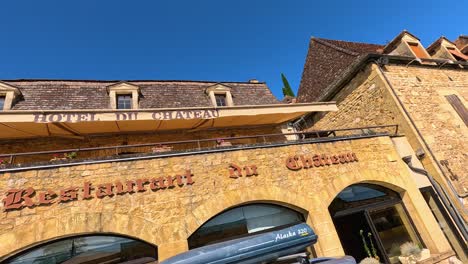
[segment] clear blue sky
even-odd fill
[[[88,79],[145,79],[243,81],[253,78],[266,82],[277,97],[282,98],[280,73],[285,72],[294,90],[298,89],[309,40],[311,36],[361,42],[386,43],[402,30],[406,29],[418,36],[426,47],[442,34],[453,40],[460,34],[468,34],[468,23],[461,10],[467,8],[460,1],[458,5],[445,1],[433,1],[417,0],[408,1],[308,0],[301,1],[249,0],[214,1],[196,0],[141,1],[137,0],[120,1],[90,0],[69,1],[27,0],[1,1],[0,8],[0,79],[35,78]]]

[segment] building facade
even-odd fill
[[[288,123],[304,116],[320,112],[339,112],[334,102],[281,104],[264,84],[254,80],[242,83],[185,82],[175,81],[113,81],[7,80],[0,83],[3,106],[0,116],[0,192],[3,196],[0,217],[0,262],[5,263],[107,263],[159,261],[197,247],[305,222],[315,230],[319,239],[307,252],[313,256],[337,256],[350,252],[358,261],[366,257],[361,235],[372,245],[374,253],[383,263],[398,263],[399,246],[406,242],[416,243],[431,251],[426,263],[445,263],[455,254],[419,189],[416,177],[403,161],[405,142],[399,142],[397,126],[366,127],[312,131],[295,131]]]
[[[466,53],[466,36],[461,36],[454,42],[442,37],[425,49],[418,38],[404,30],[387,45],[380,45],[312,38],[303,74],[298,96],[298,102],[319,101],[336,101],[339,111],[309,115],[296,124],[306,129],[314,130],[344,128],[360,126],[375,126],[385,124],[398,124],[402,138],[415,156],[412,160],[434,180],[437,188],[423,177],[416,181],[421,191],[454,249],[463,261],[467,262],[466,227],[468,198],[467,193],[468,142],[467,138],[468,112],[466,108],[468,96],[468,57]],[[445,208],[435,205],[446,198],[447,202]],[[443,194],[434,195],[434,189],[440,188]],[[324,77],[317,80],[317,76]]]

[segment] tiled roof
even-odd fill
[[[88,109],[110,109],[110,98],[106,89],[108,86],[120,82],[118,81],[98,81],[76,80],[6,80],[3,82],[19,88],[22,94],[22,98],[12,106],[12,110],[57,110]],[[140,94],[139,109],[158,108],[203,107],[211,107],[212,105],[207,94],[205,92],[205,88],[218,84],[218,82],[190,81],[125,81],[140,88]],[[275,104],[280,103],[264,83],[234,82],[224,82],[220,84],[230,87],[234,105],[254,105]]]
[[[454,42],[459,50],[466,54],[468,54],[468,35],[460,35]]]
[[[361,56],[371,53],[381,53],[384,46],[373,44],[352,42],[333,40],[318,38],[312,38],[310,42],[302,77],[298,93],[298,102],[312,102],[317,101],[320,96],[331,83],[343,73],[345,69]]]

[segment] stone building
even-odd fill
[[[0,83],[0,160],[0,190],[2,202],[0,208],[0,263],[119,263],[123,261],[146,261],[163,260],[185,251],[221,241],[252,235],[303,222],[311,226],[318,235],[318,242],[307,250],[311,256],[335,256],[347,253],[360,260],[366,257],[360,234],[372,245],[374,255],[385,263],[398,263],[399,246],[406,242],[413,242],[430,251],[425,263],[446,263],[455,253],[419,189],[419,176],[409,170],[402,157],[413,154],[405,141],[398,136],[402,128],[384,125],[377,127],[317,130],[309,132],[295,132],[290,123],[299,118],[321,112],[340,113],[334,102],[282,103],[275,98],[265,84],[254,80],[246,82],[142,81],[28,80],[5,80]]]
[[[458,256],[466,263],[467,259],[466,221],[468,217],[468,137],[468,111],[466,107],[468,99],[468,37],[461,36],[453,42],[444,37],[438,39],[425,49],[418,38],[407,31],[403,31],[386,45],[369,44],[316,38],[311,39],[298,94],[298,102],[335,101],[339,110],[334,112],[310,114],[296,122],[296,126],[305,130],[321,130],[356,127],[364,127],[394,124],[398,125],[400,137],[392,139],[404,142],[408,151],[414,155],[412,162],[420,170],[416,172],[416,183]],[[422,174],[426,173],[435,180],[432,183]]]

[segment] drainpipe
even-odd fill
[[[402,158],[402,159],[413,172],[424,175],[428,178],[437,194],[457,226],[465,241],[468,241],[467,225],[462,217],[458,212],[448,197],[448,196],[444,189],[440,187],[439,183],[429,174],[426,170],[414,167],[411,162],[412,156],[406,156]]]
[[[390,88],[393,94],[396,98],[399,104],[402,108],[405,114],[408,118],[412,126],[415,130],[419,137],[434,160],[436,165],[445,177],[446,178],[448,178],[444,170],[441,166],[439,162],[437,161],[436,157],[427,143],[419,130],[416,125],[414,121],[409,114],[409,113],[405,107],[400,99],[391,83],[388,79],[383,70],[380,64],[376,61],[374,61],[381,74]],[[460,195],[455,189],[450,181],[451,180],[447,180],[448,185],[455,196],[462,199],[467,197],[468,195],[467,194],[463,195]],[[463,210],[466,214],[466,209],[464,209],[464,205],[458,200],[457,201],[462,211]]]

